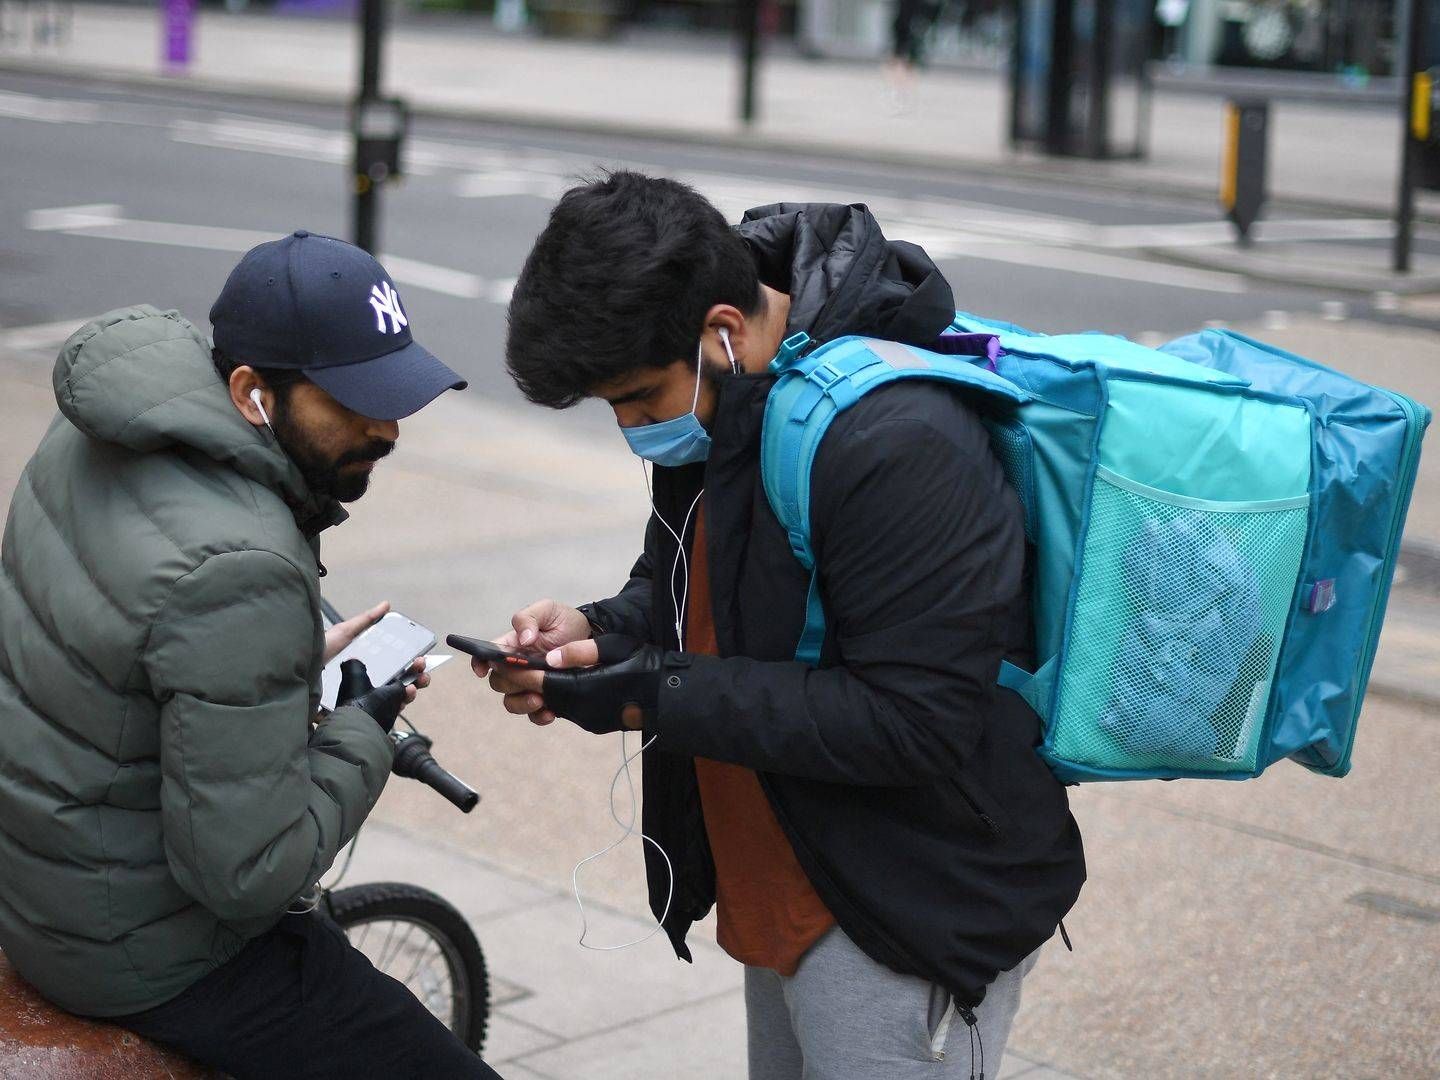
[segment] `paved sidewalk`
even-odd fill
[[[1072,790],[1072,804],[1087,841],[1090,882],[1068,924],[1077,953],[1052,942],[1030,980],[1001,1077],[1174,1078],[1256,1076],[1416,1077],[1440,1074],[1440,967],[1429,961],[1440,945],[1440,805],[1433,796],[1440,760],[1436,706],[1383,692],[1403,652],[1435,686],[1440,626],[1397,610],[1389,622],[1350,777],[1339,783],[1282,763],[1256,782],[1092,785]],[[620,761],[620,747],[562,722],[542,731],[510,716],[456,662],[407,714],[436,741],[437,759],[481,791],[484,801],[467,817],[416,783],[391,782],[363,835],[346,883],[398,879],[432,887],[474,922],[497,982],[497,1016],[488,1055],[510,1080],[734,1078],[743,1076],[743,1016],[737,968],[715,948],[711,926],[697,929],[695,965],[677,963],[660,937],[623,952],[593,953],[578,948],[580,920],[569,892],[572,866],[619,836],[606,811],[606,791]],[[542,593],[583,600],[613,589],[632,559],[647,508],[638,469],[618,438],[594,440],[542,410],[504,408],[452,393],[403,426],[399,449],[377,472],[373,491],[326,541],[327,594],[346,611],[383,597],[440,632],[495,633],[513,607]],[[1440,403],[1432,334],[1369,324],[1277,319],[1244,330]],[[54,412],[49,368],[66,328],[22,333],[0,328],[0,507]],[[582,878],[596,944],[629,941],[647,929],[637,840],[633,838]],[[1440,541],[1436,471],[1426,470],[1411,535]],[[1420,612],[1436,609],[1423,591],[1407,593]],[[505,467],[524,460],[523,484]]]
[[[720,36],[658,44],[651,40],[584,43],[498,35],[473,22],[405,22],[392,28],[385,68],[387,88],[421,109],[496,120],[767,147],[784,154],[836,154],[863,160],[1054,179],[1057,175],[1139,191],[1213,194],[1217,187],[1222,129],[1222,98],[1192,91],[1155,93],[1150,158],[1143,162],[1087,162],[1011,153],[1006,140],[1008,96],[1003,74],[935,69],[922,76],[911,107],[897,114],[878,66],[814,61],[780,53],[767,59],[761,78],[762,117],[753,131],[744,131],[735,118],[739,72],[732,42]],[[1399,121],[1394,109],[1283,100],[1272,111],[1271,188],[1276,197],[1388,215],[1393,209],[1399,153]],[[188,74],[171,80],[258,94],[348,102],[356,84],[357,36],[353,22],[257,14],[230,15],[206,9],[199,18],[197,57]],[[59,46],[0,45],[0,68],[159,79],[159,18],[152,9],[78,4],[72,41]],[[1424,195],[1421,210],[1440,218],[1440,194]]]
[[[693,941],[694,964],[678,964],[662,935],[622,952],[591,952],[578,947],[580,922],[573,893],[556,883],[532,880],[446,843],[384,820],[364,827],[344,884],[393,879],[426,887],[453,901],[475,928],[492,974],[493,1011],[485,1051],[486,1060],[509,1080],[637,1080],[641,1079],[732,1080],[744,1076],[745,1024],[741,970],[701,931]],[[654,924],[593,901],[587,904],[591,945],[617,944],[642,938]],[[987,1077],[1065,1080],[1072,1075],[1011,1051],[996,1074],[987,1066]]]

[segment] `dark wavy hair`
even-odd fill
[[[717,209],[695,190],[677,181],[618,170],[576,186],[563,195],[526,260],[509,307],[506,361],[510,374],[529,401],[555,408],[566,408],[591,395],[595,388],[642,368],[665,366],[694,355],[707,311],[717,303],[731,304],[749,316],[764,308],[756,266],[743,240],[729,227]]]

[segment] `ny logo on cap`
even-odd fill
[[[374,310],[377,322],[377,332],[397,334],[408,325],[408,321],[401,307],[398,294],[388,281],[372,287],[369,303]],[[388,316],[389,328],[386,323]]]

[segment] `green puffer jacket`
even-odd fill
[[[144,306],[111,312],[74,333],[57,360],[53,381],[60,410],[14,492],[4,536],[0,593],[0,946],[22,974],[54,1002],[83,1015],[112,1016],[143,1010],[172,998],[275,923],[288,905],[326,870],[374,805],[388,776],[392,747],[379,725],[357,709],[343,708],[313,730],[323,645],[315,534],[346,516],[336,503],[317,500],[267,430],[244,421],[212,367],[207,339],[179,315]]]

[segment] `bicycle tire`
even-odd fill
[[[329,892],[327,906],[329,915],[355,943],[349,929],[368,923],[389,920],[417,925],[438,944],[451,977],[453,1021],[448,1026],[470,1048],[480,1055],[486,1037],[490,1006],[490,991],[487,965],[479,941],[463,915],[452,904],[427,889],[405,883],[383,882],[361,884]]]

